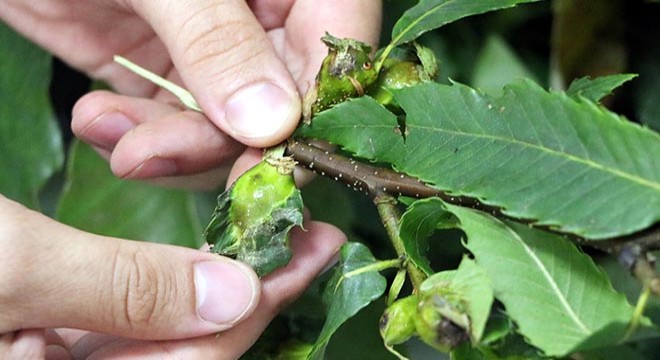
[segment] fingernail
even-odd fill
[[[242,265],[232,261],[208,261],[194,264],[194,279],[196,292],[197,310],[199,316],[206,321],[222,325],[231,325],[242,319],[255,305],[257,298],[257,288],[260,282],[253,273]]]
[[[135,124],[125,115],[119,112],[113,112],[115,111],[101,114],[96,118],[81,131],[80,136],[86,141],[106,150],[111,151],[122,136],[127,132],[135,127]]]
[[[149,158],[129,172],[122,178],[135,179],[162,177],[173,175],[177,172],[177,167],[174,161],[156,156],[150,157]]]
[[[338,263],[340,259],[340,255],[338,251],[328,262],[319,274],[319,276],[324,274],[333,268]]]
[[[225,118],[235,135],[246,138],[265,138],[273,135],[290,121],[297,111],[296,102],[289,94],[279,87],[271,83],[264,82],[250,85],[241,89],[231,97],[227,103]]]

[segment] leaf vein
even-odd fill
[[[571,319],[584,334],[588,334],[591,333],[590,329],[585,325],[577,315],[561,291],[544,264],[526,243],[520,238],[519,234],[514,231],[511,228],[507,227],[507,231],[511,234],[512,238],[519,242],[525,251],[541,272],[542,276],[546,279],[557,298]]]
[[[448,133],[470,137],[482,138],[498,142],[510,143],[548,153],[557,157],[562,157],[574,162],[582,164],[600,171],[612,174],[616,176],[649,188],[660,191],[660,184],[650,180],[609,167],[599,163],[595,162],[590,159],[584,159],[572,154],[562,153],[554,149],[549,148],[542,145],[527,142],[516,139],[509,139],[493,135],[469,133],[461,131],[455,131],[437,128],[432,126],[418,125],[413,126],[431,131]]]

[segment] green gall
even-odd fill
[[[395,104],[393,91],[403,88],[413,86],[422,82],[420,74],[422,66],[410,61],[404,61],[396,59],[389,59],[385,61],[377,82],[369,95],[373,97],[378,102],[388,107]]]
[[[325,43],[329,50],[328,54],[324,59],[316,78],[315,84],[306,93],[303,105],[303,115],[305,123],[309,123],[313,115],[331,107],[350,98],[364,95],[369,87],[376,81],[378,75],[370,56],[371,46],[353,39],[339,39],[327,33],[320,39]]]
[[[368,94],[380,103],[396,113],[400,112],[401,109],[394,99],[393,92],[400,89],[413,86],[421,83],[433,81],[437,77],[438,69],[438,65],[435,56],[431,50],[414,42],[414,50],[408,50],[405,54],[400,57],[389,58],[384,61],[378,77],[377,82],[373,85]]]
[[[456,270],[444,271],[433,274],[423,281],[418,290],[423,303],[438,314],[466,332],[469,336],[471,343],[476,346],[481,343],[484,332],[484,328],[491,312],[493,296],[490,279],[483,269],[478,266],[475,261],[465,256]]]
[[[443,352],[449,352],[454,348],[470,340],[468,331],[466,327],[469,326],[469,319],[461,307],[439,293],[433,293],[423,296],[418,305],[418,310],[414,319],[416,330],[420,339],[429,345]]]
[[[380,332],[385,344],[394,345],[403,343],[416,334],[414,317],[415,319],[419,299],[416,294],[400,299],[392,303],[384,312],[380,320],[379,326]]]
[[[302,226],[303,202],[299,191],[296,187],[293,177],[294,161],[287,157],[268,157],[240,176],[232,186],[218,197],[218,202],[211,220],[204,234],[206,242],[211,245],[211,251],[221,255],[233,257],[252,266],[259,276],[263,276],[288,263],[292,255],[288,246],[289,232],[293,226]]]

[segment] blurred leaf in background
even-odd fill
[[[504,86],[518,79],[525,78],[529,78],[538,83],[536,79],[516,53],[506,42],[502,37],[495,35],[490,35],[487,40],[477,59],[477,62],[472,75],[472,86],[479,89],[492,96],[499,96]]]
[[[50,105],[48,88],[51,74],[51,56],[27,40],[17,35],[3,23],[0,24],[0,193],[29,207],[36,209],[40,208],[37,195],[46,182],[62,165],[64,157],[62,146],[61,136]]]
[[[552,87],[559,90],[564,89],[572,79],[585,76],[595,77],[624,72],[626,67],[627,59],[624,41],[625,17],[621,16],[625,5],[625,0],[557,0],[553,2],[555,16],[554,21],[552,39]]]
[[[648,2],[635,1],[626,14],[629,19],[627,24],[626,39],[629,51],[630,72],[638,73],[640,77],[633,82],[633,88],[631,92],[634,111],[638,120],[659,132],[660,129],[660,82],[660,1]]]
[[[117,179],[111,172],[107,163],[89,146],[80,142],[74,142],[70,150],[66,184],[57,211],[58,220],[82,230],[103,235],[131,239],[173,244],[195,248],[202,244],[200,220],[195,208],[193,194],[186,191],[160,188],[148,184]]]

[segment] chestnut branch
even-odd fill
[[[293,157],[300,165],[321,175],[342,183],[355,190],[364,193],[373,200],[382,195],[399,196],[405,196],[415,198],[437,197],[448,203],[459,206],[468,207],[489,213],[498,218],[505,219],[527,224],[531,226],[563,236],[580,245],[585,245],[612,254],[618,255],[631,246],[640,246],[643,250],[643,254],[660,248],[660,227],[657,226],[635,234],[605,240],[589,241],[575,234],[563,233],[547,226],[535,224],[532,220],[514,218],[502,212],[500,208],[485,204],[474,198],[453,195],[434,188],[415,178],[402,173],[357,161],[297,140],[291,140],[287,145],[286,154]],[[642,265],[645,261],[641,256],[637,258]]]
[[[484,204],[475,199],[462,196],[455,196],[431,187],[420,180],[402,173],[357,161],[319,148],[313,145],[294,140],[288,143],[286,153],[302,166],[322,176],[331,178],[346,185],[355,190],[364,193],[372,199],[381,194],[419,198],[438,197],[448,203],[472,208],[491,213],[497,216],[504,216],[498,208]]]

